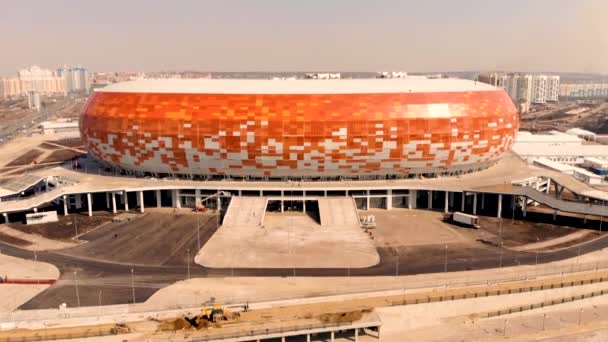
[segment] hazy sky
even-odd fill
[[[94,71],[143,71],[191,69],[213,71],[297,71],[320,70],[368,71],[390,70],[423,71],[496,69],[507,70],[599,72],[608,73],[608,0],[287,0],[149,1],[131,0],[52,0],[0,0],[0,75],[11,76],[20,67],[35,64],[54,68],[62,64],[83,65]]]

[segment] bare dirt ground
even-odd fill
[[[44,152],[38,149],[32,149],[5,165],[8,166],[22,166],[31,164],[39,157],[44,154]]]
[[[506,218],[500,219],[493,217],[488,217],[482,216],[480,219],[481,230],[488,233],[487,239],[496,243],[500,243],[501,237],[505,247],[509,248],[549,241],[555,239],[563,238],[569,235],[580,233],[583,228],[564,225],[565,222],[558,222],[554,224],[541,221],[515,220]],[[591,229],[587,233],[570,240],[564,241],[556,245],[550,245],[542,249],[553,250],[568,247],[600,237],[606,233]],[[564,217],[563,220],[568,220]]]
[[[371,230],[374,237],[375,246],[384,247],[447,244],[465,242],[466,238],[459,232],[459,228],[447,224],[442,221],[442,213],[433,211],[421,210],[399,209],[383,210],[382,208],[358,212],[361,215],[374,215],[376,219],[376,228]]]
[[[52,152],[41,161],[43,163],[47,163],[62,162],[70,160],[76,157],[77,157],[85,155],[85,153],[79,152],[73,150],[61,149],[62,150],[57,150]]]
[[[94,229],[103,224],[111,221],[113,214],[105,211],[93,212],[93,216],[89,217],[87,214],[77,213],[73,213],[68,216],[58,215],[59,221],[48,223],[32,225],[27,225],[22,222],[9,223],[8,226],[28,234],[36,234],[46,238],[57,240],[72,240],[76,235],[80,235]]]
[[[16,237],[0,232],[0,242],[2,242],[13,245],[21,247],[25,247],[31,245],[32,243],[30,242]]]

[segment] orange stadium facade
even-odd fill
[[[476,171],[489,167],[512,147],[519,124],[519,118],[513,103],[504,91],[481,83],[456,79],[356,79],[352,80],[145,80],[117,84],[98,90],[90,96],[81,116],[81,135],[91,155],[110,166],[136,173],[155,175],[219,176],[252,179],[318,179],[335,178],[364,179],[446,175]]]

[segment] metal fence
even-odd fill
[[[342,295],[352,295],[373,296],[380,292],[392,291],[402,293],[407,290],[416,290],[436,287],[453,288],[480,285],[490,285],[494,283],[532,279],[544,277],[565,276],[581,272],[598,272],[608,270],[608,260],[593,262],[577,262],[575,257],[571,264],[555,265],[524,266],[520,269],[503,268],[479,271],[461,272],[455,275],[449,273],[429,275],[428,279],[414,280],[405,278],[402,282],[384,284],[379,280],[372,285],[366,284],[351,287],[350,290],[337,293],[330,290],[324,293],[316,292],[316,297]],[[7,313],[0,313],[0,322],[14,323],[51,320],[59,319],[96,318],[108,316],[125,318],[129,315],[141,315],[149,313],[161,313],[169,315],[178,315],[186,311],[196,312],[200,309],[200,305],[212,305],[201,298],[199,301],[190,294],[178,295],[173,298],[173,304],[169,305],[155,304],[128,304],[101,306],[79,307],[60,309],[26,310],[20,310]],[[281,296],[274,296],[270,298],[259,298],[258,302],[278,301],[308,298],[308,296],[287,295]],[[237,310],[243,306],[243,298],[223,300],[222,304]],[[193,303],[201,303],[194,307]],[[125,283],[129,287],[132,283]],[[255,301],[248,304],[255,305]],[[86,285],[95,285],[93,282]],[[474,272],[480,274],[469,274]]]

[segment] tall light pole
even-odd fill
[[[99,309],[98,320],[100,319],[102,307],[101,302],[101,297],[102,293],[101,289],[98,293],[98,299]]]
[[[447,274],[447,258],[448,250],[448,246],[446,243],[445,247],[445,251],[444,266],[444,273]]]
[[[187,279],[190,279],[190,250],[188,247],[187,252]]]
[[[197,245],[199,252],[201,248],[200,243],[200,213],[197,208]]]
[[[132,296],[133,302],[135,305],[136,300],[135,297],[134,280],[134,270],[135,269],[131,268],[131,278],[132,292]]]
[[[396,276],[399,276],[399,252],[397,248],[396,251]]]
[[[500,254],[500,258],[499,267],[502,268],[503,262],[503,255],[504,247],[504,243],[501,239]]]
[[[77,303],[78,307],[80,307],[80,303],[79,292],[77,280],[77,271],[75,271],[73,272],[74,276],[74,279],[75,291],[77,299]]]
[[[76,216],[74,216],[74,223],[75,231],[75,235],[74,239],[76,240],[78,237],[78,229]]]
[[[535,254],[535,265],[538,265],[538,258],[539,254],[537,253],[539,253],[538,249],[536,249]],[[540,240],[538,236],[536,236],[536,240],[538,244],[539,243],[539,239]]]

